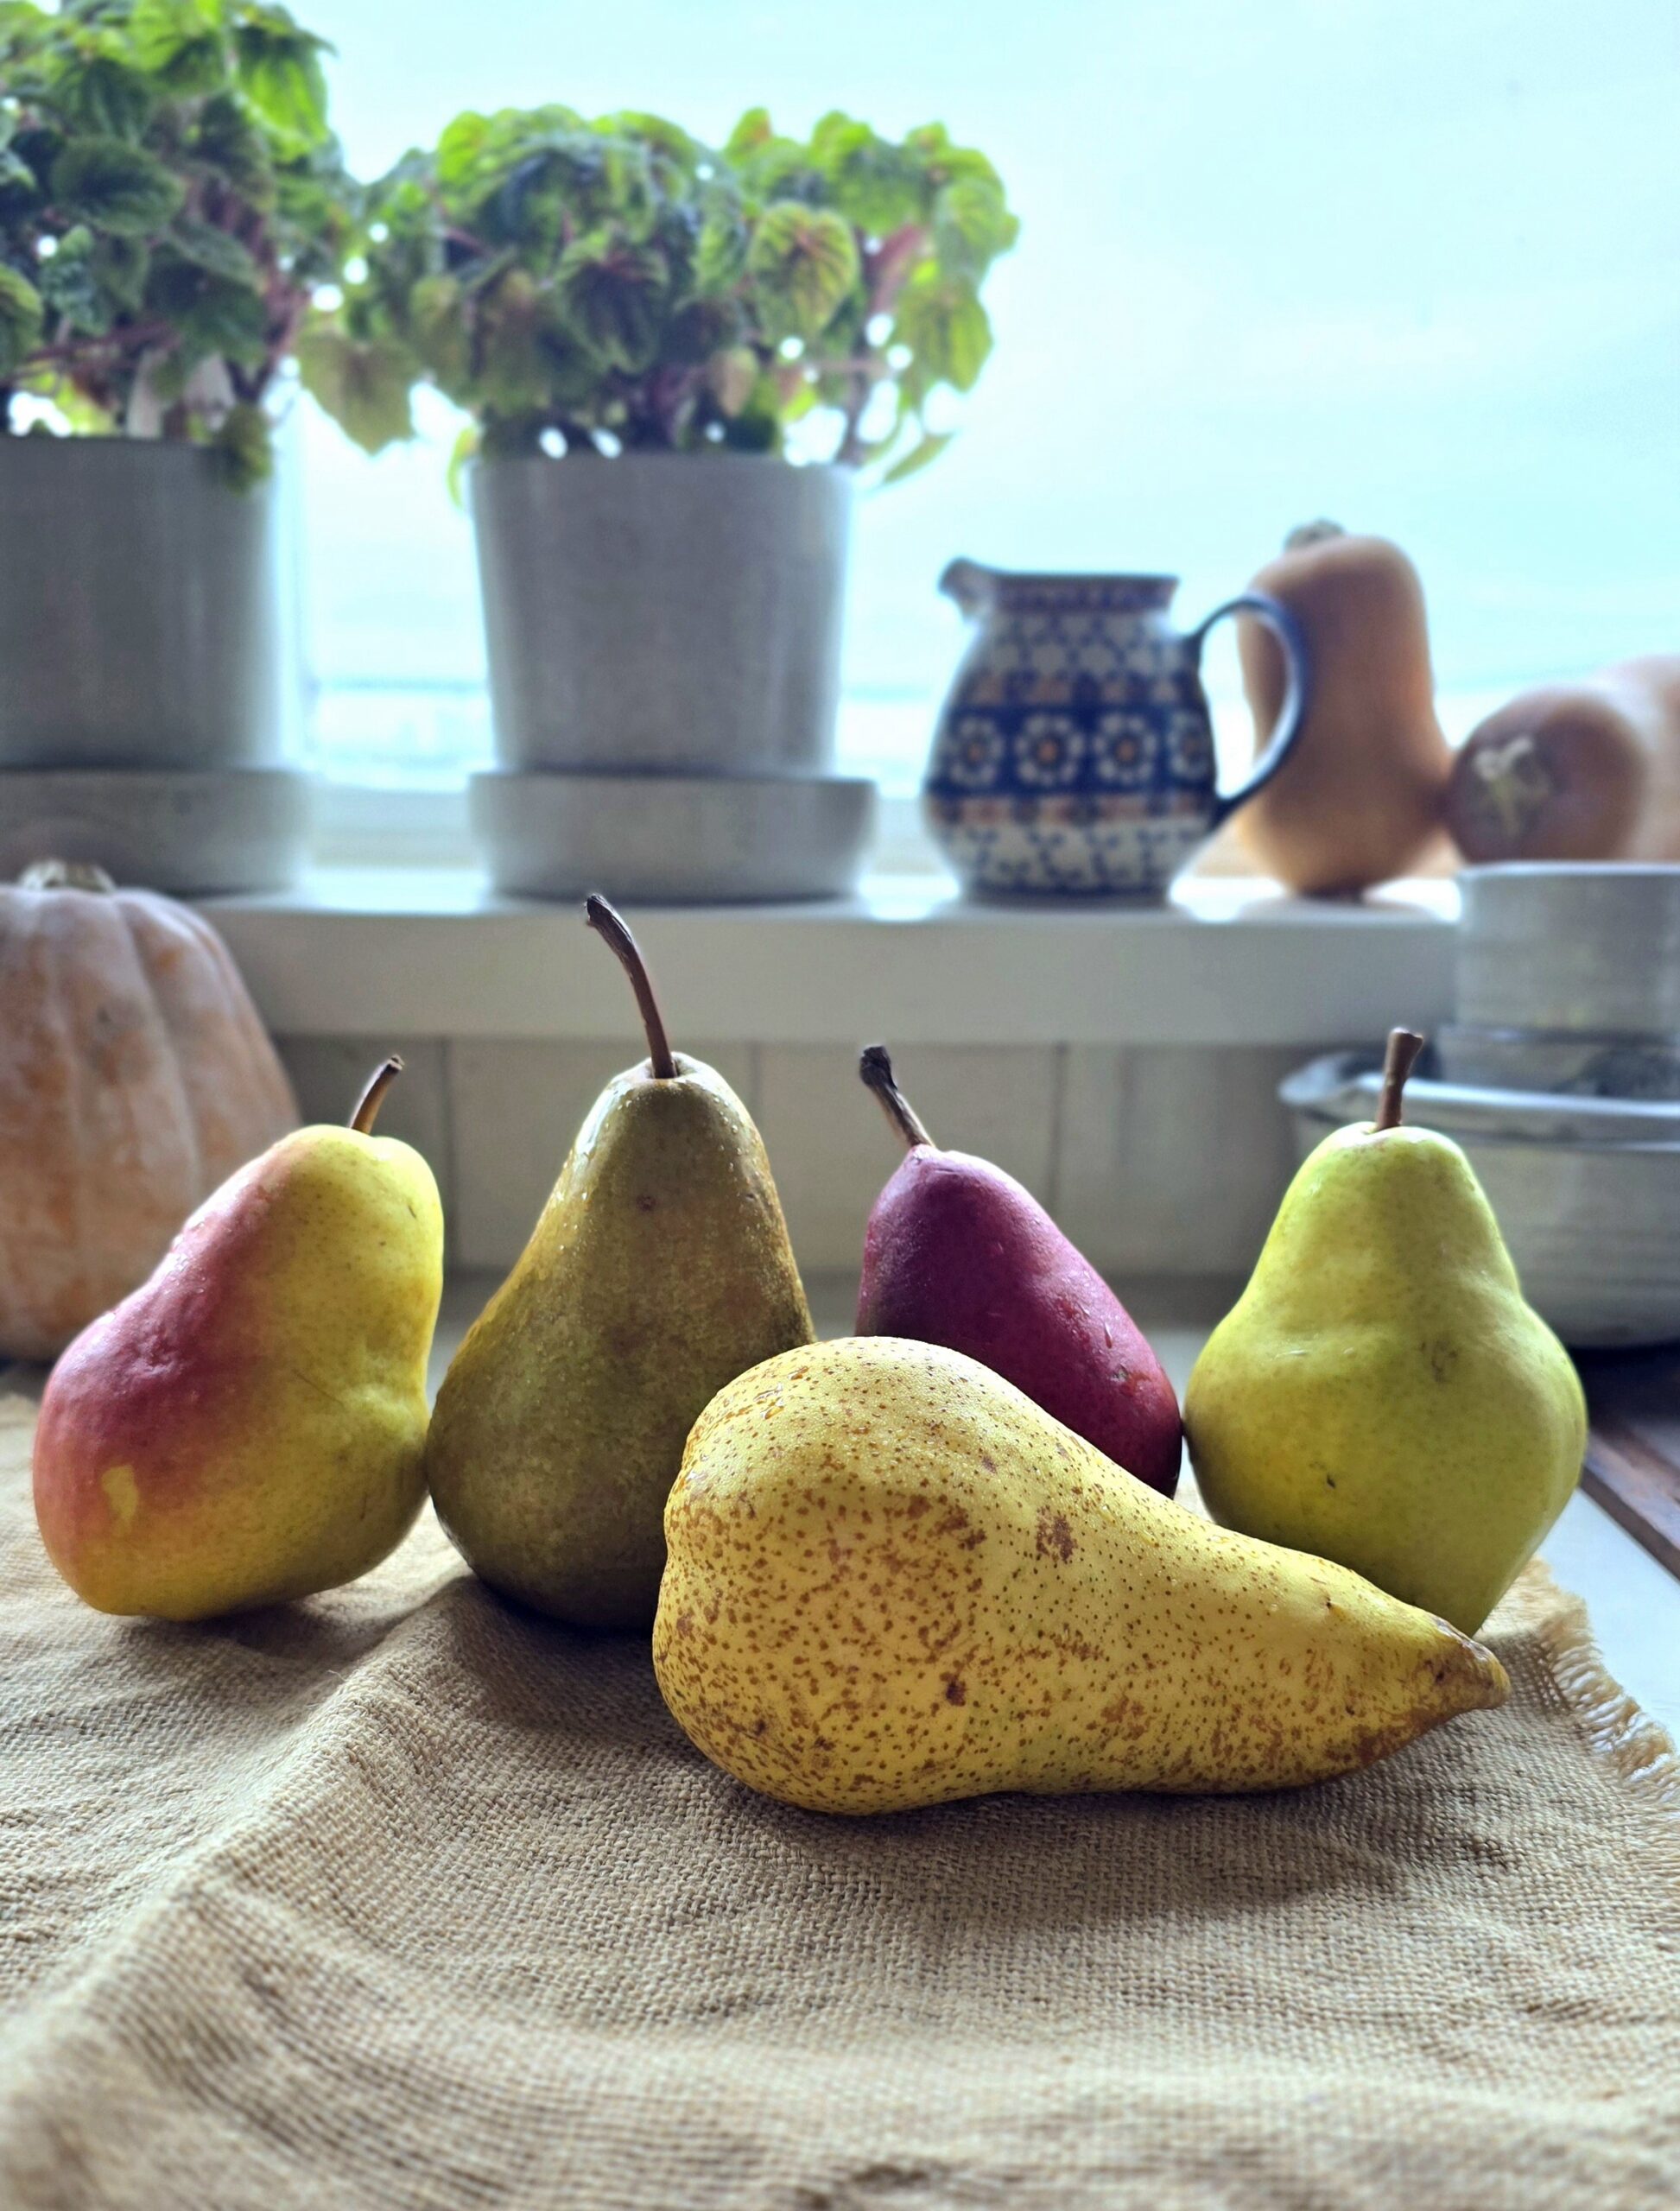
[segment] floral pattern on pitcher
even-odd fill
[[[923,794],[929,831],[967,887],[983,892],[1109,893],[1158,896],[1227,812],[1277,770],[1298,727],[1304,697],[1305,654],[1288,613],[1257,594],[1246,594],[1186,636],[1172,629],[1166,612],[1176,584],[1168,577],[1011,576],[958,561],[947,572],[941,586],[982,622],[941,714]],[[1211,724],[1198,670],[1201,638],[1220,612],[1249,611],[1279,630],[1296,685],[1267,754],[1242,792],[1227,802],[1218,796]]]

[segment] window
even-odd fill
[[[440,0],[320,0],[307,18],[339,45],[334,111],[352,163],[371,174],[460,110],[560,98],[591,113],[634,105],[719,137],[751,102],[802,126],[834,105],[897,130],[935,116],[997,162],[1024,223],[1020,244],[987,286],[997,347],[954,445],[923,476],[859,504],[853,545],[841,744],[847,763],[910,791],[962,637],[960,619],[934,586],[956,552],[1010,566],[1175,569],[1187,619],[1240,586],[1292,523],[1322,513],[1396,537],[1422,569],[1449,731],[1525,683],[1680,643],[1680,11],[1668,0],[1269,0],[857,1],[838,15],[733,0],[628,0],[582,22],[543,0],[466,10]],[[470,529],[443,485],[453,421],[436,401],[421,407],[426,440],[370,463],[305,406],[295,428],[304,531],[304,623],[319,761],[346,779],[448,783],[489,755]],[[1209,668],[1224,732],[1243,725],[1228,639]]]

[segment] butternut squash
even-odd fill
[[[1305,725],[1283,769],[1236,818],[1237,836],[1252,861],[1297,893],[1349,896],[1411,870],[1436,836],[1452,758],[1436,716],[1423,593],[1416,570],[1401,549],[1384,539],[1348,534],[1322,521],[1292,531],[1281,554],[1258,572],[1252,587],[1279,599],[1295,614],[1309,645],[1311,688]],[[1281,708],[1286,681],[1282,655],[1273,637],[1255,621],[1239,623],[1239,650],[1258,753],[1265,748]]]
[[[1613,665],[1580,682],[1546,686],[1524,693],[1483,720],[1467,739],[1455,763],[1446,801],[1447,826],[1466,858],[1477,863],[1517,860],[1588,860],[1680,861],[1680,655],[1647,656]]]
[[[82,1327],[145,1280],[188,1213],[229,1175],[297,1123],[292,1089],[225,945],[193,911],[154,893],[116,888],[98,869],[48,861],[0,890],[0,1357],[52,1359]]]

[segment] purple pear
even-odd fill
[[[1176,1486],[1181,1455],[1181,1424],[1176,1398],[1152,1348],[1103,1278],[1020,1182],[986,1159],[938,1147],[897,1088],[886,1048],[875,1044],[863,1053],[859,1071],[908,1150],[875,1203],[866,1231],[856,1327],[858,1334],[907,1338],[949,1347],[985,1364],[1144,1483],[1170,1497]]]

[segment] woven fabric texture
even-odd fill
[[[998,1799],[864,1824],[825,1821],[757,1800],[700,1759],[666,1715],[639,1642],[580,1638],[508,1609],[464,1573],[429,1517],[396,1557],[357,1587],[288,1610],[195,1631],[108,1620],[83,1609],[57,1582],[39,1547],[28,1498],[29,1403],[0,1402],[0,2204],[203,2211],[557,2206],[570,2211],[925,2211],[947,2206],[1213,2211],[1541,2211],[1671,2207],[1680,2197],[1680,1796],[1671,1746],[1605,1679],[1577,1604],[1531,1569],[1491,1631],[1516,1686],[1505,1711],[1463,1718],[1366,1775],[1303,1793],[1253,1800]]]

